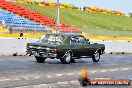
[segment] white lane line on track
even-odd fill
[[[128,70],[130,68],[122,68],[124,69],[120,69],[123,70]]]
[[[102,70],[99,72],[106,72],[106,70]]]
[[[63,74],[56,74],[56,76],[63,76]]]
[[[45,77],[51,78],[53,76],[49,75]]]
[[[90,71],[90,73],[96,73],[98,71],[92,70],[94,71]]]
[[[81,73],[76,73],[79,75],[81,75]]]
[[[1,79],[0,82],[4,81],[8,81],[13,79]]]
[[[76,80],[72,80],[74,81],[70,81],[70,83],[78,83],[78,81]]]
[[[120,69],[118,69],[112,69],[109,71],[116,71]]]
[[[74,73],[69,73],[66,75],[74,75]]]
[[[66,85],[70,83],[67,81],[63,82],[58,82],[54,84],[57,84]]]
[[[4,79],[0,80],[0,82],[8,81],[12,81],[21,80],[17,78],[6,78],[8,79]]]
[[[41,77],[39,75],[38,77],[34,77],[34,79],[37,79]]]

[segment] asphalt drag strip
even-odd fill
[[[48,59],[47,58],[46,63],[38,63],[36,62],[34,57],[24,56],[19,57],[19,56],[14,57],[10,56],[4,56],[6,57],[1,56],[0,59],[0,88],[81,88],[81,87],[78,81],[79,76],[81,76],[81,72],[82,66],[89,74],[89,76],[92,80],[92,78],[97,79],[127,79],[132,80],[132,55],[130,54],[126,54],[122,55],[118,54],[119,55],[114,54],[116,55],[105,55],[101,56],[101,58],[100,62],[96,63],[93,63],[91,59],[92,58],[84,58],[77,60],[76,59],[76,63],[68,64],[61,64],[59,60],[53,59],[55,60]],[[85,88],[132,88],[132,86],[88,86]]]

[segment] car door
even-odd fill
[[[85,39],[86,40],[86,44],[83,44],[84,54],[86,56],[92,56],[95,52],[97,49],[97,45],[95,44],[90,44],[89,40]]]
[[[79,37],[78,35],[78,41],[81,46],[82,46],[81,50],[82,52],[81,56],[88,56],[88,55],[90,44],[89,40],[84,37],[85,36],[80,35]]]
[[[71,43],[71,48],[73,52],[73,56],[78,57],[83,55],[84,53],[83,49],[83,45],[79,43],[79,39],[78,41],[79,36],[71,36],[70,45]]]

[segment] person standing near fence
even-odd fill
[[[13,26],[10,26],[9,29],[9,33],[12,34],[13,34]]]
[[[5,20],[2,20],[2,26],[3,30],[6,29],[6,25]]]
[[[23,30],[20,30],[20,37],[23,37]]]

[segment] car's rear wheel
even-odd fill
[[[37,62],[40,63],[44,63],[46,58],[44,58],[39,56],[35,56]]]
[[[62,58],[59,60],[64,64],[70,64],[72,59],[72,56],[70,52],[66,52]]]
[[[93,62],[98,62],[100,59],[100,54],[98,50],[97,50],[93,56],[92,57]]]

